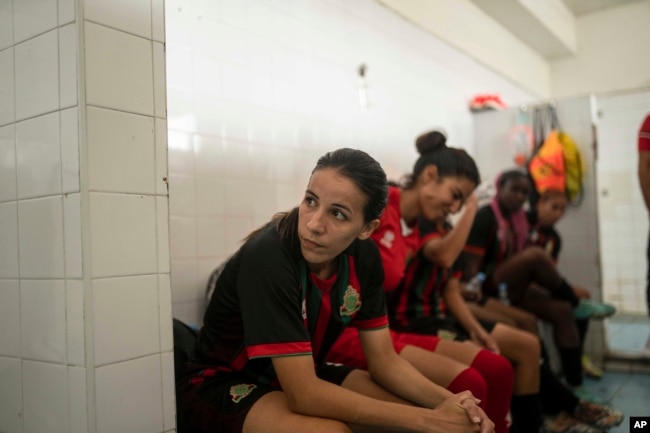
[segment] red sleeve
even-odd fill
[[[639,131],[638,140],[638,149],[641,153],[641,151],[650,151],[650,113],[645,118],[645,119]]]

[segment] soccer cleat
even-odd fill
[[[623,413],[607,406],[586,401],[580,400],[574,412],[574,417],[579,421],[602,430],[607,430],[613,427],[620,425],[624,418]]]
[[[566,412],[562,412],[553,417],[549,417],[544,420],[544,433],[603,433],[600,429],[591,426],[581,422],[567,413]]]

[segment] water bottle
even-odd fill
[[[499,300],[503,303],[507,305],[510,305],[510,300],[508,295],[507,284],[503,282],[498,284],[498,294]]]
[[[477,294],[480,292],[482,285],[486,278],[486,275],[482,272],[478,272],[475,276],[470,279],[466,285],[466,289],[467,291],[472,293]]]

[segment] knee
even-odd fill
[[[538,320],[536,316],[527,313],[523,313],[520,318],[517,319],[518,323],[517,322],[517,327],[535,336],[539,336]]]
[[[520,253],[522,255],[522,259],[529,263],[538,265],[544,263],[553,264],[551,258],[541,247],[537,246],[532,246],[527,248]]]
[[[508,383],[514,383],[514,370],[512,365],[509,360],[502,356],[483,349],[478,353],[473,362],[471,367],[476,369],[483,377],[486,382],[488,387],[495,386],[507,386]]]

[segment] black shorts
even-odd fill
[[[229,373],[200,378],[204,381],[200,384],[192,383],[192,377],[178,382],[176,389],[177,397],[177,431],[187,433],[241,433],[246,416],[254,404],[267,393],[280,390],[276,387],[258,383],[235,373]],[[339,385],[353,369],[342,365],[328,364],[318,367],[317,372],[318,378]]]

